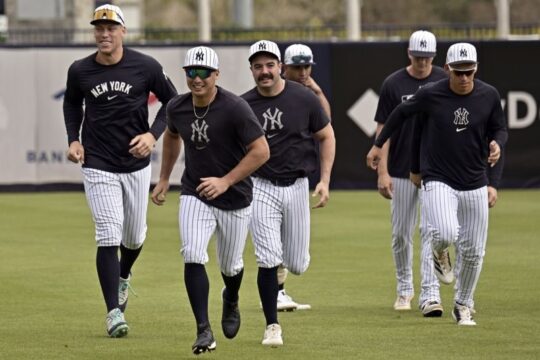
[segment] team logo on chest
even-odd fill
[[[197,150],[201,150],[205,148],[209,144],[210,140],[207,135],[208,125],[204,119],[195,119],[191,125],[192,131],[191,141],[194,143]]]
[[[273,112],[269,107],[262,115],[264,120],[263,128],[267,136],[267,138],[271,138],[277,135],[277,132],[284,127],[281,121],[281,117],[283,112],[276,107]]]
[[[469,121],[468,117],[470,113],[464,108],[459,108],[454,111],[454,119],[453,123],[459,127],[456,128],[456,132],[459,132],[464,130],[467,128],[464,126],[468,125]]]

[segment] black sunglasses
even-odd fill
[[[198,76],[199,78],[203,80],[207,78],[211,75],[214,70],[209,69],[205,68],[188,68],[186,69],[185,70],[186,74],[190,79],[194,79]]]
[[[308,64],[311,62],[312,58],[312,56],[308,55],[296,55],[291,57],[293,64]]]
[[[453,69],[452,72],[454,72],[455,75],[459,77],[460,76],[465,75],[466,77],[470,77],[475,71],[475,69],[474,69],[463,71]]]

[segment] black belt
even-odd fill
[[[278,179],[263,178],[271,183],[276,186],[282,187],[286,187],[290,186],[294,184],[298,178]]]

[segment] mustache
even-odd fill
[[[267,79],[273,80],[272,79],[274,78],[272,74],[261,74],[263,75],[259,76],[257,80],[260,81]]]

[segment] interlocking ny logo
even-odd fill
[[[204,59],[204,53],[202,51],[198,51],[196,54],[196,60],[199,61],[203,61]]]
[[[259,47],[259,50],[266,50],[266,43],[262,42],[261,42],[258,47]]]
[[[283,125],[281,121],[281,117],[283,113],[277,107],[273,113],[272,112],[269,107],[263,114],[264,121],[263,128],[266,132],[268,132],[272,130],[281,129],[283,128]]]
[[[454,124],[457,125],[467,125],[469,122],[468,118],[469,112],[464,108],[459,108],[453,112],[455,117],[454,120]]]
[[[460,52],[460,57],[467,57],[467,50],[465,49],[461,49]]]
[[[421,40],[420,43],[420,47],[422,48],[426,48],[427,46],[427,41],[425,40]]]
[[[210,142],[210,141],[207,135],[208,126],[204,119],[198,120],[200,119],[195,119],[193,123],[191,124],[192,130],[192,132],[191,141],[197,144],[197,147],[203,145],[201,146],[206,146],[206,144]]]

